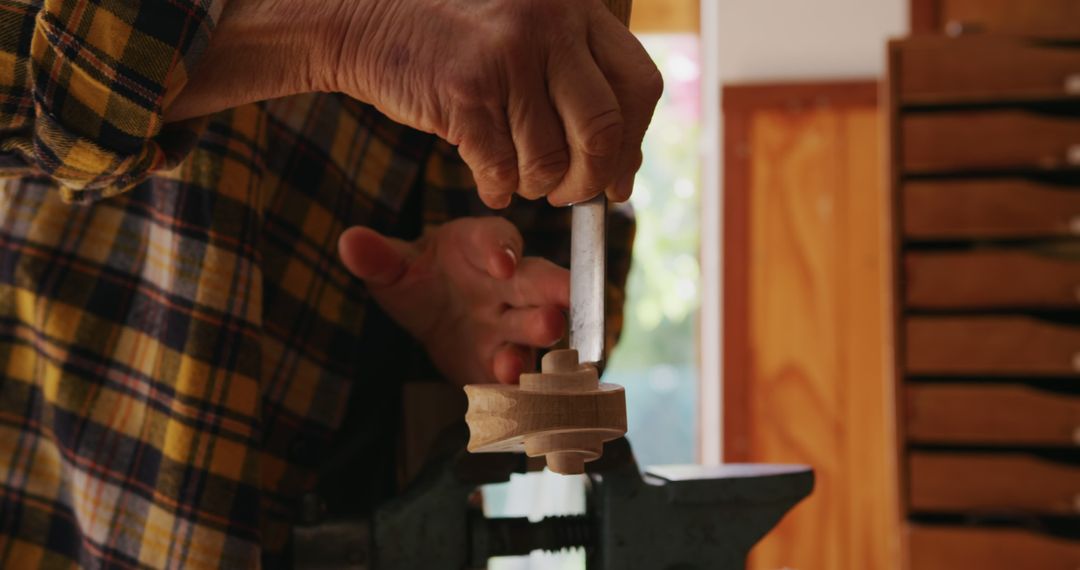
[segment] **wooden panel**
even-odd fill
[[[924,37],[893,43],[889,53],[890,176],[896,213],[893,256],[897,278],[896,313],[898,382],[903,504],[919,514],[952,513],[977,516],[921,517],[920,521],[997,522],[976,515],[1033,513],[1071,516],[1080,483],[1076,464],[1057,463],[1016,452],[1017,446],[1060,447],[1055,453],[1072,457],[1080,438],[1080,395],[1075,393],[1080,355],[1080,327],[1033,318],[1003,315],[1003,309],[1075,310],[1080,303],[1068,283],[1077,276],[1067,261],[1003,251],[1020,243],[998,244],[995,249],[976,243],[944,250],[910,242],[1075,237],[1080,228],[1080,124],[1076,109],[1080,94],[1080,44],[1024,41],[1017,37],[1075,36],[1080,29],[1080,1],[1065,0],[911,0],[912,28],[916,33],[950,31],[965,34],[960,38]],[[914,526],[905,537],[905,567],[912,570],[1045,568],[1080,569],[1080,543],[990,524],[980,527]],[[1041,390],[1022,382],[1000,382],[1011,376],[1040,378],[1037,387],[1061,386],[1061,390]],[[910,310],[961,310],[960,316],[928,316]],[[949,448],[907,452],[907,443]],[[1025,519],[1033,525],[1045,523],[1060,532],[1059,521]],[[974,317],[972,310],[990,310],[990,314]]]
[[[633,7],[630,23],[630,29],[636,33],[698,33],[700,26],[700,11],[699,0],[633,0]]]
[[[725,119],[749,118],[757,112],[785,109],[799,111],[814,107],[839,108],[860,107],[876,107],[880,85],[874,81],[828,81],[823,82],[760,84],[742,84],[725,86],[723,90],[723,108]],[[729,135],[734,142],[749,145],[749,127],[726,130],[725,141]],[[728,158],[737,169],[745,168],[742,162],[734,160],[733,156]]]
[[[906,388],[906,408],[907,434],[910,442],[918,443],[955,444],[1073,446],[1080,444],[1080,398],[1038,390],[1021,385],[937,384],[909,383]]]
[[[1045,170],[1080,168],[1080,118],[1035,113],[1021,110],[982,110],[935,113],[908,113],[901,117],[901,166],[906,173],[937,173],[955,171]]]
[[[1080,235],[1080,187],[1046,185],[1019,178],[1011,179],[910,181],[902,187],[904,237],[916,239],[995,238],[1022,238],[1059,237]]]
[[[959,570],[963,569],[1002,570],[1036,569],[1041,570],[1075,570],[1080,564],[1080,541],[1051,537],[1023,530],[1007,529],[915,525],[910,528],[909,539],[912,570]]]
[[[910,0],[909,5],[909,27],[912,35],[937,34],[941,27],[939,22],[940,8],[938,4],[938,0]]]
[[[1042,255],[1023,249],[986,249],[977,251],[916,251],[905,254],[905,278],[906,302],[911,309],[1000,309],[1004,308],[1073,309],[1080,308],[1080,263],[1075,259],[1063,259]]]
[[[1074,46],[1064,46],[993,37],[978,36],[969,38],[928,37],[896,42],[893,49],[898,49],[900,104],[912,104],[1016,101],[1073,98],[1080,100],[1080,49]]]
[[[890,382],[889,391],[893,415],[894,438],[889,442],[891,453],[897,465],[897,492],[900,505],[899,513],[902,519],[907,519],[907,480],[908,470],[906,448],[906,427],[903,413],[905,372],[904,359],[906,339],[901,326],[904,313],[902,284],[903,274],[901,259],[899,253],[902,249],[902,215],[900,184],[902,177],[899,167],[900,146],[897,141],[899,131],[898,60],[898,50],[891,44],[887,51],[886,68],[887,74],[883,89],[887,135],[886,174],[888,199],[887,225],[889,233],[888,250],[890,278],[889,315],[890,323],[889,350]],[[911,570],[909,551],[906,534],[902,534],[900,540],[899,567],[905,570]],[[912,1],[912,27],[926,23],[919,21],[920,13],[923,21],[929,17],[925,8],[918,7],[925,2]]]
[[[937,21],[947,30],[959,27],[972,32],[1055,38],[1080,38],[1080,3],[1075,0],[940,0],[941,10]]]
[[[840,135],[844,149],[837,164],[844,182],[834,206],[836,229],[835,253],[838,288],[830,292],[835,298],[837,328],[836,357],[838,377],[832,379],[838,415],[821,416],[822,425],[835,426],[842,424],[853,428],[842,436],[840,453],[836,457],[843,473],[837,490],[842,494],[846,533],[834,536],[842,550],[841,565],[833,568],[888,570],[899,562],[899,505],[896,458],[892,445],[896,437],[891,413],[894,405],[888,371],[890,280],[884,255],[888,237],[885,225],[887,206],[883,183],[884,158],[881,114],[876,105],[843,109]],[[809,561],[803,564],[786,563],[789,568],[831,567]],[[813,534],[812,519],[805,517],[800,532]],[[775,359],[771,375],[759,379],[778,378]],[[829,317],[819,313],[814,316],[820,321]],[[828,215],[819,217],[818,222],[828,222]],[[827,215],[827,203],[819,206]],[[766,411],[764,399],[759,410]]]
[[[1068,516],[1080,513],[1080,466],[1043,460],[1033,455],[1014,453],[991,454],[987,453],[947,453],[915,452],[910,455],[910,490],[909,494],[910,508],[918,512],[936,512],[1027,513]]]
[[[831,81],[825,82],[776,83],[728,85],[723,88],[724,140],[723,256],[724,260],[723,283],[723,412],[724,455],[729,462],[750,461],[750,434],[752,424],[749,412],[750,364],[749,326],[750,208],[751,166],[758,153],[753,150],[751,138],[751,121],[760,112],[784,109],[797,111],[815,107],[867,109],[876,107],[879,85],[872,81]],[[877,149],[877,141],[868,150]],[[869,223],[878,223],[874,218],[869,218]]]
[[[1000,376],[1004,375],[1049,376],[1076,375],[1080,369],[1080,329],[1070,326],[1053,324],[1022,316],[975,316],[971,317],[909,317],[904,324],[906,335],[906,371],[910,374],[933,375],[969,375]]]
[[[725,289],[725,316],[739,310],[746,320],[725,320],[725,347],[738,346],[733,339],[743,339],[745,352],[725,352],[725,460],[812,463],[818,476],[815,491],[753,550],[749,567],[759,569],[787,567],[844,569],[897,568],[899,547],[897,486],[884,358],[886,328],[884,194],[880,189],[880,120],[873,102],[876,87],[871,83],[830,85],[727,88],[725,92],[726,216],[739,216],[729,206],[742,206],[744,239],[735,240],[726,232],[725,252],[746,248],[738,258],[725,255],[725,283],[743,278],[736,297]]]

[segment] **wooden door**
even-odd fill
[[[816,469],[817,487],[752,553],[750,568],[898,569],[900,539],[889,353],[888,241],[882,145],[883,125],[876,104],[877,84],[867,82],[806,85],[737,86],[724,89],[725,153],[725,288],[724,445],[726,461],[807,463]]]

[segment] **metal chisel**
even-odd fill
[[[594,365],[601,374],[605,364],[605,295],[606,273],[606,224],[607,198],[602,193],[592,199],[572,206],[571,245],[571,297],[569,346],[578,351],[580,362]],[[605,5],[625,25],[629,25],[632,0],[604,0]]]
[[[580,362],[594,364],[601,373],[605,363],[605,296],[606,252],[606,220],[607,200],[603,193],[589,200],[572,206],[571,242],[570,347],[577,350]]]

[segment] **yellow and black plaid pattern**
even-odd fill
[[[190,67],[205,48],[224,0],[0,0],[0,126],[5,134],[0,147],[15,158],[0,165],[0,172],[9,175],[40,169],[62,184],[66,198],[81,201],[114,194],[136,184],[154,170],[177,164],[193,142],[198,121],[164,126],[161,112],[187,81]]]
[[[334,246],[341,230],[360,223],[402,238],[455,217],[486,213],[455,150],[425,134],[394,124],[364,104],[336,95],[303,95],[235,109],[195,124],[161,126],[161,106],[174,95],[209,37],[217,7],[195,0],[0,2],[0,171],[10,178],[0,186],[0,568],[85,566],[97,568],[278,566],[300,495],[314,487],[326,456],[358,414],[392,405],[385,382],[359,347],[384,336],[364,288],[340,266]],[[567,212],[517,201],[507,214],[522,228],[532,251],[566,262]],[[612,217],[610,280],[621,285],[628,269],[632,224],[621,213]],[[613,286],[612,316],[621,311],[621,292]]]

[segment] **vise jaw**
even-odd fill
[[[532,551],[584,547],[589,570],[743,570],[748,550],[775,525],[786,512],[811,492],[814,481],[813,471],[806,466],[780,465],[667,466],[640,471],[625,437],[606,443],[602,458],[588,466],[587,513],[532,522],[525,518],[486,518],[470,499],[480,485],[508,481],[512,473],[526,471],[524,455],[507,453],[473,455],[465,451],[466,432],[459,428],[447,431],[419,477],[400,495],[366,516],[323,520],[314,509],[305,514],[306,523],[294,528],[292,545],[294,568],[312,570],[402,570],[425,569],[468,570],[485,568],[490,557],[528,554]]]
[[[714,466],[677,466],[655,467],[639,472],[627,441],[623,439],[611,443],[595,473],[589,473],[592,484],[588,498],[588,512],[599,525],[596,545],[588,568],[607,570],[636,568],[666,570],[743,570],[748,551],[796,504],[811,493],[814,482],[813,470],[801,465],[733,464]]]

